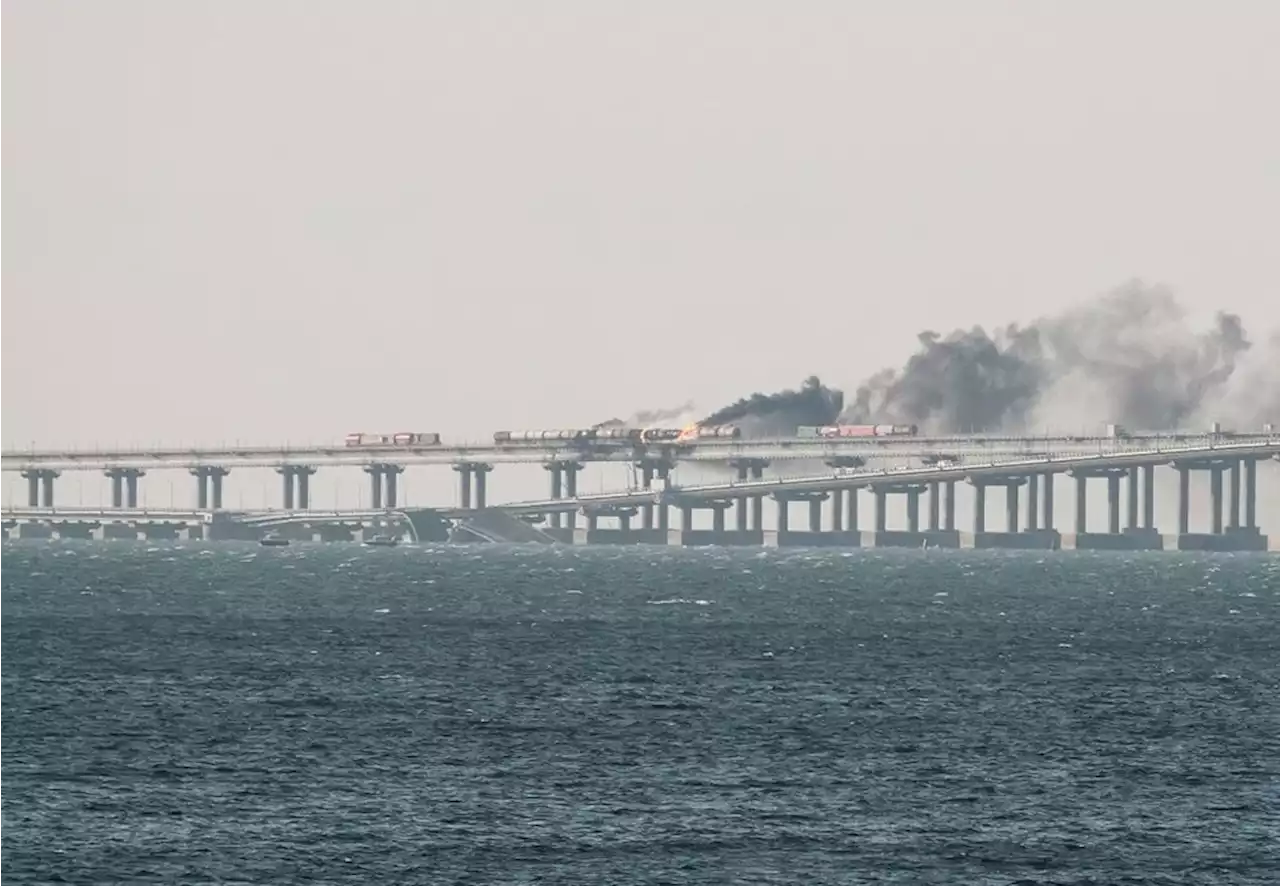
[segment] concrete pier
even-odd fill
[[[115,508],[138,508],[138,501],[139,478],[146,472],[136,468],[109,468],[104,472],[111,482],[111,506]]]
[[[54,487],[54,481],[61,473],[56,470],[39,468],[22,471],[21,476],[27,480],[28,488],[28,506],[52,508],[55,502]]]
[[[317,472],[315,467],[301,465],[285,465],[276,469],[282,479],[282,494],[283,506],[285,510],[310,510],[309,489],[310,477]],[[366,472],[371,469],[366,467]]]
[[[376,510],[394,508],[398,507],[398,478],[405,470],[404,466],[392,463],[379,462],[366,465],[363,469],[370,477],[370,489],[371,507]]]
[[[1165,547],[1178,550],[1233,551],[1256,551],[1268,549],[1268,540],[1256,524],[1257,475],[1255,458],[1208,458],[1175,461],[1174,466],[1178,473],[1178,510],[1177,533],[1165,540]],[[1209,532],[1195,532],[1190,524],[1191,474],[1196,471],[1207,472],[1209,476]]]
[[[199,466],[190,469],[191,476],[196,477],[197,507],[202,510],[207,509],[220,510],[223,506],[223,480],[230,472],[228,468],[217,466]],[[113,504],[119,481],[113,480]]]

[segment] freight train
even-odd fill
[[[681,443],[712,439],[738,439],[742,430],[734,425],[718,426],[697,426],[683,429],[673,428],[629,428],[616,426],[581,429],[567,429],[498,431],[493,434],[494,444],[505,445],[510,444],[559,442],[580,444],[617,442],[638,444],[647,443]]]
[[[797,428],[797,438],[847,438],[917,436],[919,432],[918,426],[913,424],[904,425],[879,424],[875,425],[836,425],[824,426],[801,426]]]
[[[348,447],[407,447],[438,446],[441,442],[441,435],[437,433],[417,433],[401,432],[392,434],[351,433],[346,435],[344,444]]]

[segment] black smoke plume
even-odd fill
[[[793,433],[798,425],[822,425],[832,423],[840,414],[843,404],[843,392],[824,386],[816,375],[805,380],[798,390],[786,390],[771,394],[755,393],[717,411],[703,419],[699,424],[709,426],[735,424],[742,428],[743,434],[748,436],[781,433]]]
[[[1237,369],[1251,347],[1239,317],[1219,311],[1211,328],[1197,332],[1190,327],[1184,310],[1168,290],[1134,282],[1094,301],[1022,328],[1013,325],[989,335],[982,327],[941,336],[931,331],[919,335],[920,347],[900,370],[886,369],[862,383],[841,421],[915,423],[936,434],[1002,430],[1017,431],[1081,428],[1114,421],[1138,430],[1184,429],[1211,420],[1258,422],[1267,397],[1278,400],[1275,375],[1236,407],[1229,406]],[[1214,415],[1215,408],[1234,414]]]

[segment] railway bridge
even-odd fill
[[[416,509],[415,537],[432,537],[446,526],[467,528],[486,514],[548,524],[537,539],[584,543],[958,547],[1266,550],[1268,541],[1257,521],[1260,465],[1280,459],[1280,436],[1262,435],[1244,438],[1109,440],[1102,438],[1031,439],[928,438],[886,443],[787,441],[717,442],[680,455],[690,460],[716,460],[736,467],[736,480],[680,487],[667,483],[674,458],[640,453],[641,487],[594,495],[578,495],[576,479],[591,452],[566,458],[562,448],[533,447],[533,452],[488,451],[483,462],[469,458],[450,462],[464,486],[460,508]],[[381,465],[440,464],[441,453],[360,454],[333,449],[316,452],[241,450],[133,454],[129,456],[189,470],[211,486],[197,509],[172,513],[141,510],[113,495],[113,506],[88,513],[53,506],[46,479],[62,470],[142,470],[119,453],[5,453],[5,470],[23,470],[33,491],[27,507],[7,509],[4,519],[11,532],[50,526],[117,526],[182,525],[198,536],[209,527],[240,527],[241,535],[271,528],[386,525],[409,514],[396,506],[394,488],[381,476],[383,498],[367,511],[316,511],[309,508],[301,481],[316,462],[367,469]],[[224,462],[233,457],[278,468],[287,481],[284,510],[232,514],[221,509],[213,479],[225,475],[225,464],[209,465],[209,456]],[[484,478],[499,460],[546,460],[552,494],[546,499],[489,505]],[[1158,527],[1155,520],[1156,470],[1176,473],[1177,526]],[[766,479],[764,473],[778,454],[825,463],[827,473]],[[1192,475],[1208,476],[1208,525],[1192,529]],[[1065,481],[1074,501],[1071,533],[1058,530],[1055,494]],[[1108,513],[1105,527],[1088,525],[1088,495],[1094,486],[1104,486]],[[910,452],[920,465],[875,468],[884,451]],[[972,513],[966,527],[957,518],[957,483],[971,487]],[[1004,501],[1003,526],[989,526],[987,500],[993,489]],[[905,526],[889,526],[890,498],[905,501]],[[470,536],[494,541],[508,531],[492,525]],[[774,503],[774,529],[765,528],[764,501]],[[798,504],[808,519],[802,529],[792,526],[792,514]],[[695,527],[695,513],[710,511],[711,528]],[[863,498],[870,501],[870,527],[863,529]],[[614,452],[595,460],[621,460]],[[975,461],[973,452],[996,453]]]

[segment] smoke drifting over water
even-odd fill
[[[794,433],[796,426],[831,424],[839,415],[843,405],[843,395],[841,391],[825,387],[817,376],[812,376],[805,381],[798,390],[786,390],[771,394],[755,393],[719,410],[703,419],[700,423],[707,426],[735,424],[742,428],[744,435],[751,436]]]
[[[920,348],[901,369],[886,369],[861,384],[841,421],[915,423],[934,433],[1004,430],[1081,429],[1112,421],[1140,430],[1186,429],[1217,420],[1241,428],[1258,427],[1265,420],[1280,420],[1279,337],[1252,351],[1239,317],[1220,311],[1211,328],[1198,332],[1189,326],[1185,312],[1168,290],[1135,282],[1099,299],[1025,327],[1010,326],[990,334],[981,328],[958,330],[944,337],[930,331],[919,335]]]

